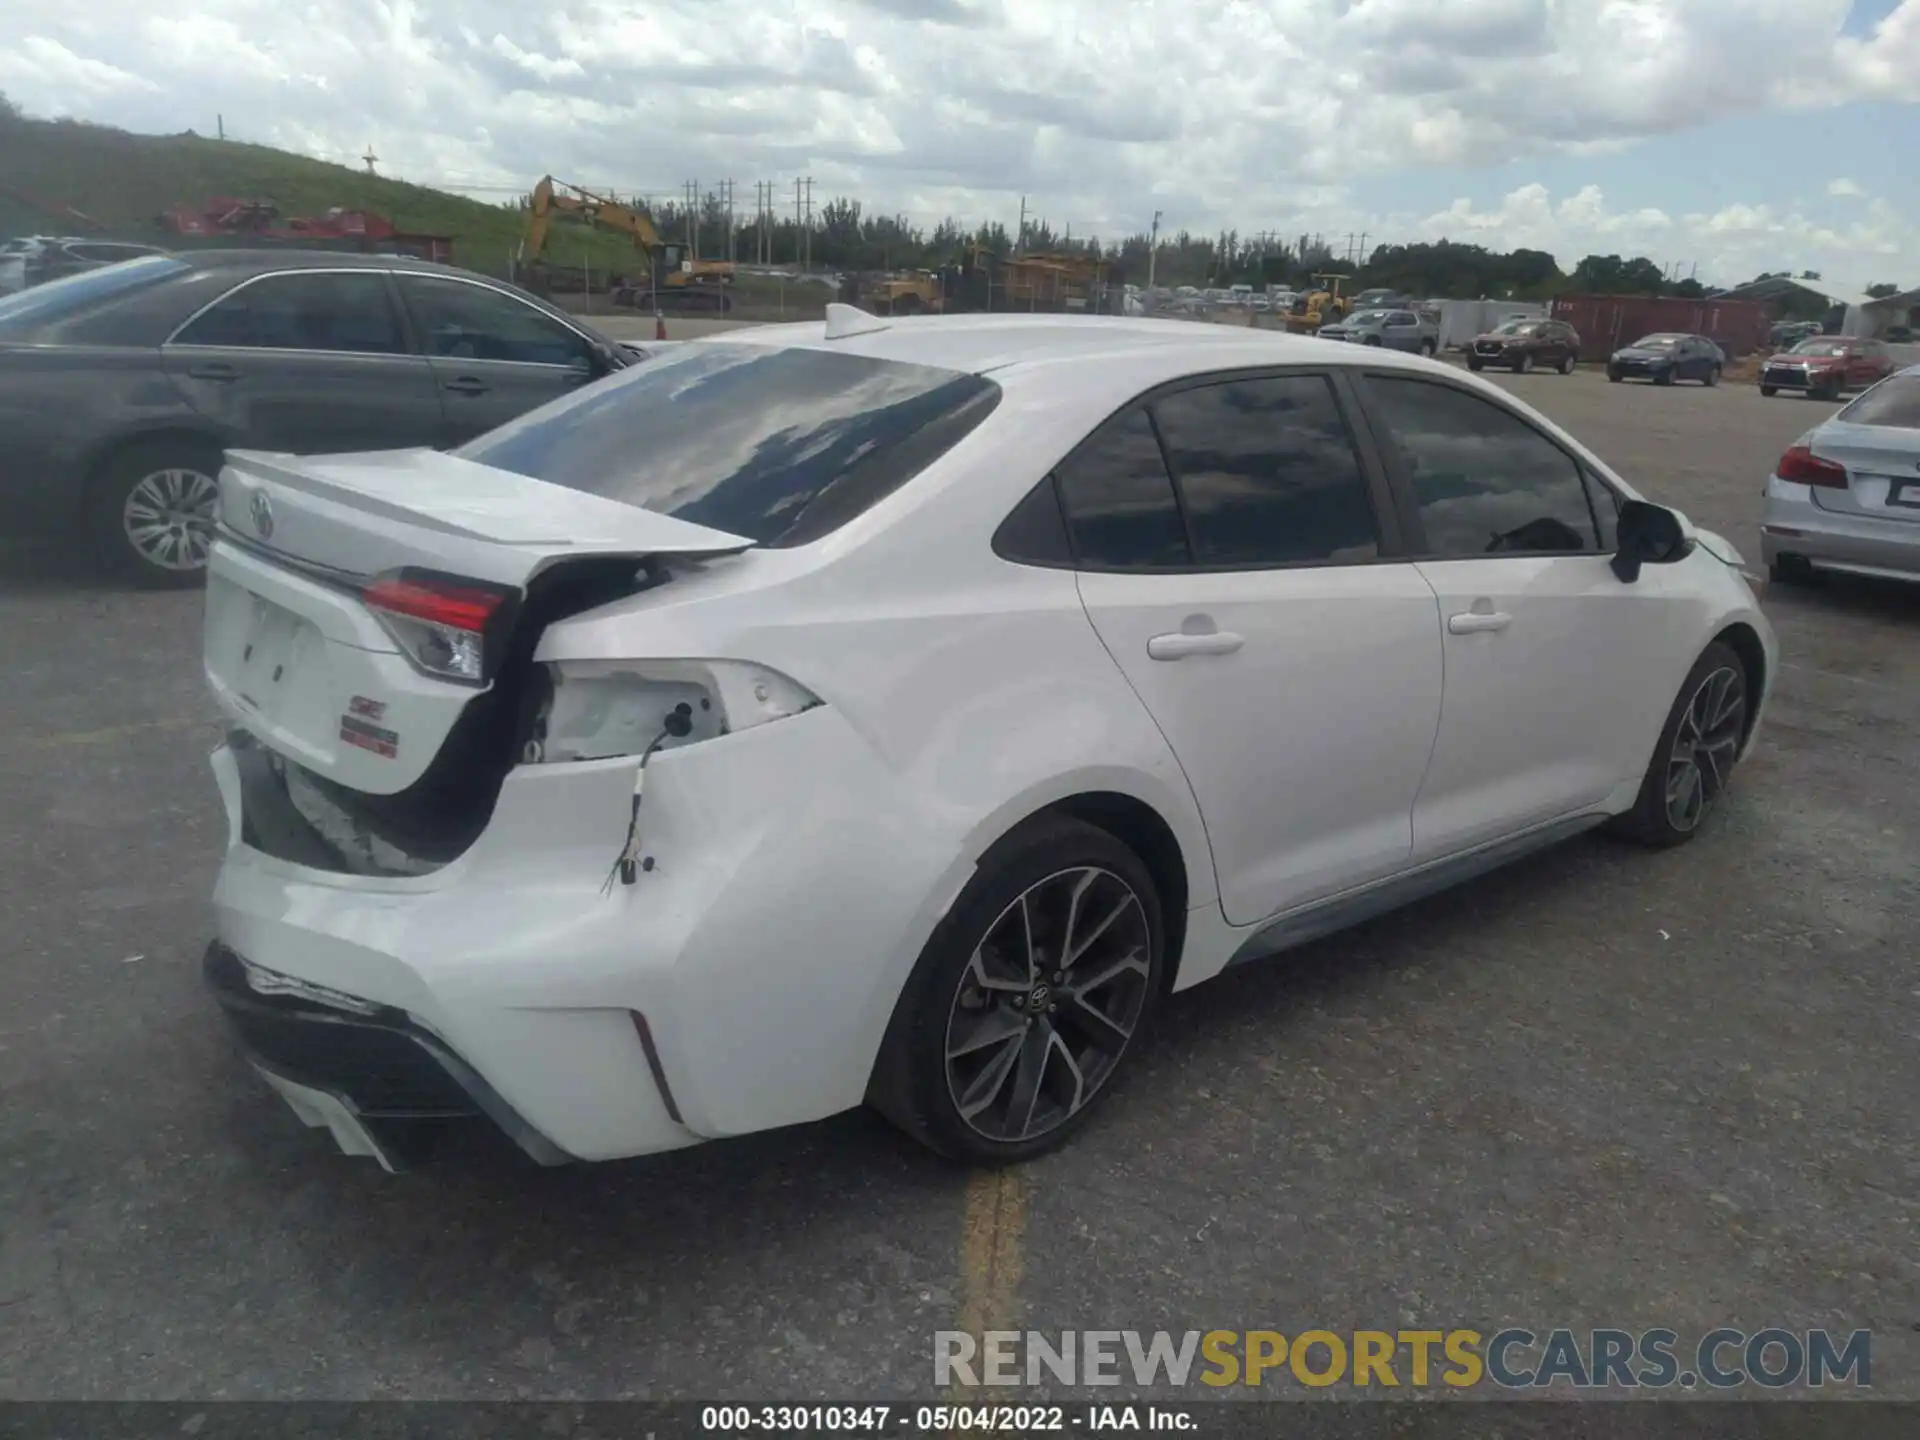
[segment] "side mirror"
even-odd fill
[[[1625,584],[1637,581],[1642,565],[1673,563],[1685,557],[1692,547],[1678,513],[1663,507],[1639,500],[1626,500],[1621,505],[1617,525],[1616,552],[1611,563],[1613,571]]]

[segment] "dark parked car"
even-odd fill
[[[1549,319],[1515,318],[1474,339],[1467,352],[1468,367],[1476,372],[1490,366],[1511,369],[1517,373],[1525,373],[1537,366],[1557,369],[1563,374],[1572,374],[1577,363],[1581,340],[1576,331],[1565,322]]]
[[[1814,399],[1835,400],[1846,390],[1867,388],[1894,373],[1898,367],[1890,352],[1878,341],[1845,337],[1819,337],[1801,341],[1788,352],[1771,356],[1763,367],[1759,382],[1761,396],[1771,397],[1784,389],[1801,391]]]
[[[1677,333],[1657,333],[1644,337],[1617,351],[1610,357],[1607,368],[1608,380],[1617,383],[1630,378],[1650,379],[1654,384],[1669,385],[1678,380],[1696,380],[1709,387],[1717,385],[1724,370],[1725,355],[1716,342],[1701,336]]]
[[[88,542],[112,567],[149,586],[196,584],[206,563],[223,452],[231,447],[312,454],[458,445],[567,391],[644,357],[521,291],[471,273],[402,256],[239,250],[152,256],[82,273],[0,299],[0,533],[65,533]]]

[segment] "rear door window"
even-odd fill
[[[1184,524],[1153,425],[1144,408],[1134,408],[1103,424],[1055,472],[1078,563],[1084,568],[1107,570],[1148,570],[1186,567],[1193,563]]]
[[[1199,565],[1224,567],[1354,564],[1377,557],[1380,537],[1359,459],[1327,378],[1319,375],[1288,375],[1236,380],[1179,391],[1156,400],[1152,408],[1191,528]]]
[[[384,272],[371,270],[294,272],[265,276],[239,287],[185,325],[173,339],[173,344],[363,354],[402,354],[406,349]]]
[[[1001,392],[994,382],[973,374],[821,350],[713,342],[677,349],[519,417],[453,452],[476,462],[676,517],[776,547],[801,545],[831,532],[903,486],[977,427],[997,405]]]

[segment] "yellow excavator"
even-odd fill
[[[731,262],[693,260],[682,245],[667,243],[643,212],[550,176],[542,177],[530,194],[527,226],[519,254],[531,289],[544,293],[552,288],[550,271],[544,252],[555,215],[628,236],[646,260],[645,275],[612,288],[615,303],[643,309],[672,308],[729,311],[735,268]]]

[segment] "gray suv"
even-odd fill
[[[1318,332],[1319,337],[1393,349],[1432,356],[1437,352],[1439,340],[1438,325],[1431,316],[1409,309],[1371,309],[1357,312],[1343,321],[1321,327]]]

